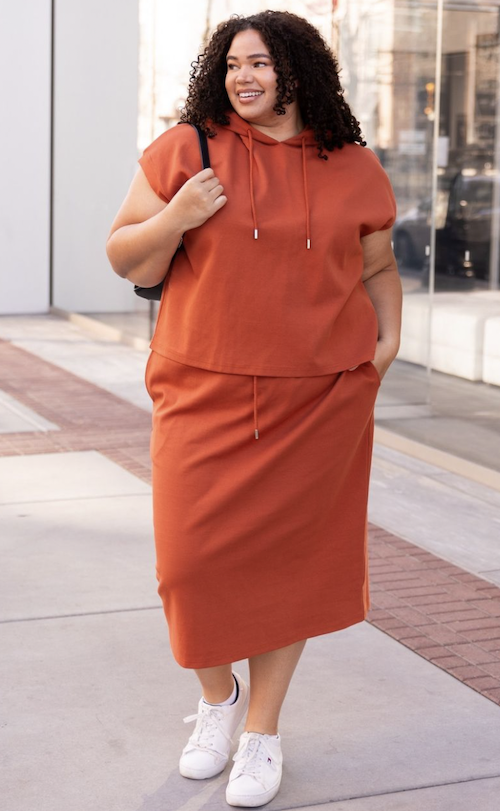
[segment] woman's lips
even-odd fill
[[[263,95],[263,91],[243,91],[237,94],[239,102],[243,104],[247,104],[252,102],[259,98]],[[246,93],[250,94],[252,95],[246,95]]]

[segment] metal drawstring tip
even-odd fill
[[[256,229],[258,228],[254,229],[254,239],[258,239],[258,229]]]
[[[259,433],[258,429],[255,429],[254,433],[255,439],[258,439],[259,437]]]
[[[311,248],[311,241],[312,240],[308,239],[306,241],[306,248],[309,249]]]

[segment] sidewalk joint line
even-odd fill
[[[26,501],[12,501],[0,502],[0,509],[11,506],[16,507],[27,507],[31,505],[48,504],[53,504],[77,501],[101,500],[105,499],[143,497],[150,497],[150,492],[138,493],[137,492],[131,493],[126,492],[122,493],[82,496],[70,496],[63,498],[57,498],[37,499]]]
[[[162,608],[161,604],[160,606],[150,606],[115,609],[63,614],[53,615],[49,615],[38,617],[24,617],[0,620],[0,625],[28,622],[32,622],[70,618],[75,618],[91,616],[96,616],[123,613],[129,613],[139,611],[154,611]]]
[[[384,791],[372,792],[373,793],[347,795],[339,798],[323,800],[316,802],[304,804],[303,802],[297,805],[287,806],[287,811],[293,811],[293,809],[311,808],[313,809],[321,806],[347,802],[353,800],[374,798],[375,797],[388,797],[392,795],[413,791],[419,791],[427,789],[458,785],[500,778],[500,774],[488,775],[448,781],[421,785]]]

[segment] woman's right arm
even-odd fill
[[[181,238],[186,231],[200,226],[228,202],[218,179],[211,168],[203,170],[188,180],[167,204],[158,197],[149,184],[143,170],[139,167],[112,225],[106,244],[107,255],[114,271],[120,276],[140,286],[153,287],[164,279]]]

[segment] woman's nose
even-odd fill
[[[237,81],[247,82],[252,80],[252,69],[248,66],[242,66],[238,73],[237,77]]]

